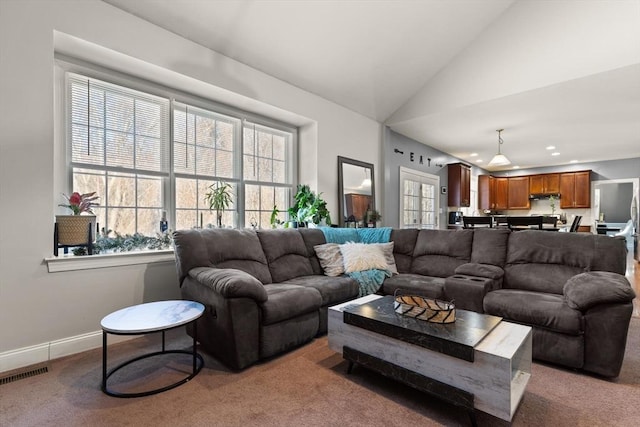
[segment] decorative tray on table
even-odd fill
[[[447,302],[435,299],[431,299],[414,295],[394,295],[394,308],[395,312],[406,316],[434,323],[439,323],[443,324],[455,322],[456,318],[455,310],[455,306],[453,302]]]

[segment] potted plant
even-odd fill
[[[319,224],[324,219],[327,225],[331,225],[331,220],[329,211],[327,210],[326,203],[321,197],[322,193],[317,195],[312,191],[308,185],[298,185],[296,193],[294,197],[294,204],[287,210],[293,221],[302,226],[310,224]]]
[[[276,228],[282,227],[284,222],[279,218],[278,217],[278,216],[280,212],[277,208],[277,205],[274,205],[270,218],[270,223],[271,227],[275,229]]]
[[[382,220],[382,217],[378,210],[373,209],[375,210],[369,210],[367,213],[367,218],[369,225],[369,226],[374,228],[376,227],[376,223]]]
[[[83,245],[89,244],[95,236],[92,231],[95,227],[96,221],[96,217],[93,213],[93,207],[100,205],[95,201],[100,197],[94,192],[82,194],[78,192],[74,192],[69,196],[63,194],[67,201],[67,204],[59,204],[59,206],[68,208],[72,211],[72,215],[56,215],[56,223],[55,227],[56,241],[56,245],[66,246]]]
[[[232,202],[232,187],[229,183],[222,181],[217,181],[209,186],[209,192],[206,193],[205,198],[210,210],[216,210],[216,215],[217,225],[220,229],[222,226],[222,212],[228,208]]]

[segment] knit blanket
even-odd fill
[[[331,243],[343,244],[348,242],[363,243],[389,243],[392,227],[374,228],[338,228],[322,227],[326,242]],[[391,277],[391,272],[388,270],[373,269],[348,273],[346,275],[355,280],[359,285],[359,297],[377,292],[380,288],[386,277]]]

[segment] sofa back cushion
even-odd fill
[[[272,283],[272,279],[260,241],[254,230],[223,229],[203,229],[201,230],[179,230],[174,233],[174,243],[180,284],[192,268],[199,267],[234,268],[248,273],[264,284]]]
[[[324,233],[320,229],[314,228],[298,228],[298,231],[301,235],[304,241],[308,257],[313,270],[313,274],[321,275],[325,274],[316,254],[314,247],[318,245],[326,244],[326,239]]]
[[[470,262],[474,230],[420,230],[418,234],[413,254],[413,258],[410,273],[436,277],[447,277],[455,274],[455,269],[459,266],[465,263]]]
[[[570,277],[591,270],[595,254],[594,235],[578,233],[560,233],[545,231],[526,230],[512,233],[509,238],[503,287],[551,293],[562,294],[564,285]]]
[[[393,252],[397,269],[399,273],[411,273],[411,265],[413,258],[413,254],[419,230],[415,229],[395,229],[391,231],[390,241],[394,242]]]
[[[471,254],[471,263],[487,264],[504,267],[506,260],[508,239],[511,231],[507,229],[478,228],[474,230],[472,251]]]
[[[278,283],[294,278],[302,276],[306,276],[314,274],[308,255],[307,248],[301,234],[296,229],[277,229],[275,230],[261,230],[257,232],[263,250],[266,257],[273,282]]]

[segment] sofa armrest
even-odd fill
[[[500,267],[494,265],[477,263],[466,263],[459,266],[455,269],[455,274],[458,274],[472,276],[481,277],[489,279],[498,280],[502,279],[504,275],[504,270]]]
[[[200,283],[210,288],[215,292],[226,298],[250,298],[254,300],[258,303],[262,303],[268,300],[267,293],[262,283],[254,277],[247,273],[240,270],[232,269],[222,269],[207,267],[198,267],[190,270],[188,275]]]
[[[635,296],[634,292],[625,276],[616,273],[601,271],[595,271],[579,274],[572,277],[564,284],[563,292],[566,300],[569,307],[583,311],[600,304],[625,303],[632,301]]]

